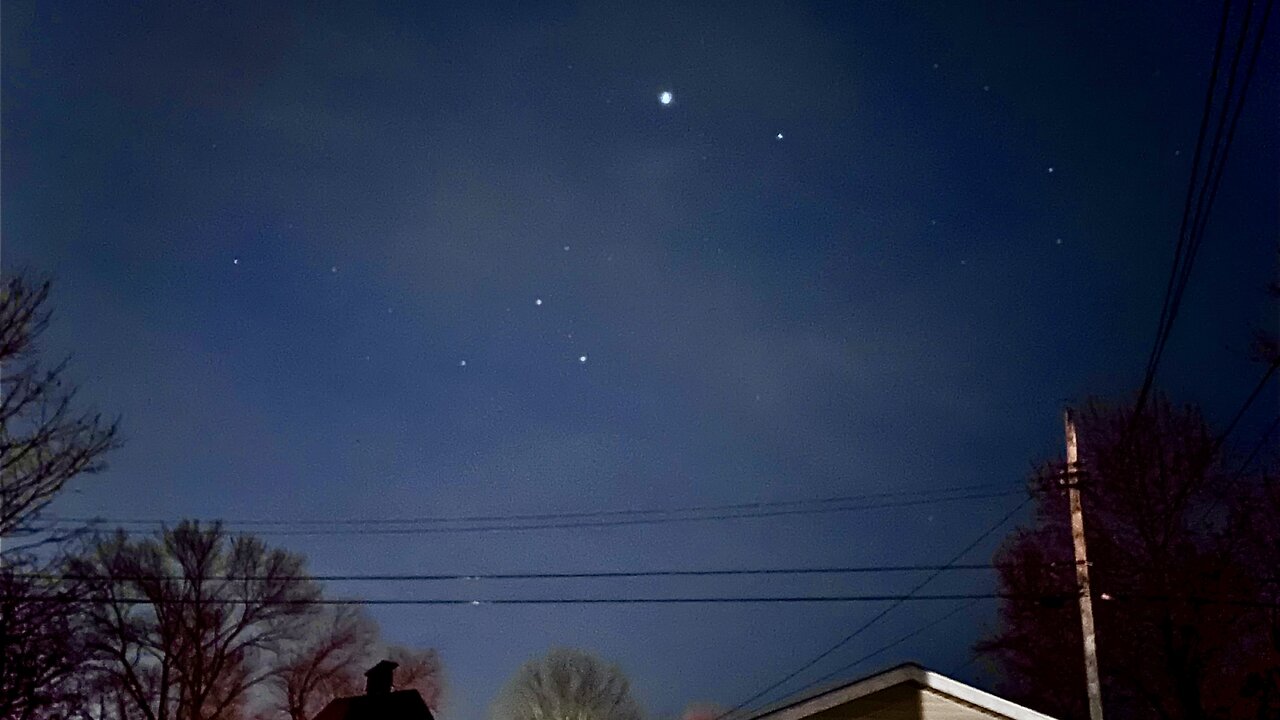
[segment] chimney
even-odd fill
[[[389,694],[392,690],[394,670],[398,667],[398,663],[388,660],[382,660],[365,673],[366,679],[366,695],[376,695]]]

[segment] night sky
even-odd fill
[[[1060,452],[1062,403],[1135,391],[1153,338],[1182,207],[1218,21],[1219,3],[729,3],[698,9],[691,3],[329,3],[39,3],[9,2],[3,10],[3,267],[55,278],[49,357],[71,353],[83,400],[122,418],[126,447],[53,509],[64,516],[297,520],[518,514],[710,505],[996,484],[1016,493],[1033,461]],[[523,660],[554,645],[580,646],[622,663],[651,713],[673,715],[692,700],[735,704],[825,648],[884,604],[373,607],[389,640],[440,649],[451,685],[445,719],[480,720],[496,690]],[[742,568],[944,562],[1023,499],[1008,497],[853,512],[694,523],[451,534],[267,536],[308,556],[312,573],[415,573]],[[1159,375],[1162,388],[1223,424],[1261,375],[1246,353],[1253,330],[1278,326],[1263,289],[1277,271],[1279,62],[1271,41],[1261,60],[1195,273]],[[584,581],[457,585],[332,584],[332,596],[407,597],[903,593],[922,577],[904,573],[821,578]],[[967,648],[996,610],[986,601],[851,671],[852,676],[910,659],[989,687]],[[909,602],[792,686],[793,690],[955,606]],[[951,573],[928,592],[990,590],[992,573]],[[1268,391],[1237,432],[1252,441],[1280,404]],[[965,558],[987,561],[1006,527]]]

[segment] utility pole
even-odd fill
[[[1064,410],[1066,453],[1066,473],[1064,481],[1068,489],[1072,534],[1079,598],[1090,720],[1103,720],[1103,714],[1097,656],[1097,650],[1087,556],[1082,505],[1079,487],[1078,444],[1075,424],[1072,411],[1069,407]]]

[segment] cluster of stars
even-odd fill
[[[671,106],[674,102],[674,92],[664,89],[659,92],[657,99],[662,106]],[[579,364],[586,364],[589,357],[585,354],[581,354],[577,358]],[[533,304],[537,307],[541,307],[545,304],[541,297],[536,297]],[[777,132],[774,136],[775,141],[783,141],[785,136],[783,132]],[[468,361],[461,358],[458,362],[458,367],[463,368],[468,367]],[[240,256],[233,256],[232,264],[238,266],[242,263]],[[1055,166],[1046,166],[1047,174],[1055,174]],[[330,267],[330,274],[338,274],[338,268],[336,264]],[[982,91],[990,93],[991,85],[982,85]],[[1055,245],[1063,245],[1063,239],[1059,237],[1055,239]],[[562,250],[567,253],[571,249],[569,245],[563,245]],[[930,225],[936,226],[939,222],[935,219],[930,219]],[[939,63],[933,63],[932,68],[937,71],[940,67]],[[1175,155],[1181,155],[1181,150],[1175,150]],[[961,265],[967,265],[967,260],[961,260]],[[391,313],[392,309],[388,307],[387,312]],[[367,361],[369,356],[364,356]]]

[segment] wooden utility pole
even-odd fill
[[[1065,408],[1064,417],[1067,462],[1065,480],[1068,489],[1073,543],[1079,599],[1090,720],[1103,720],[1100,682],[1098,669],[1096,641],[1081,498],[1079,489],[1078,444],[1075,424],[1071,408]]]

